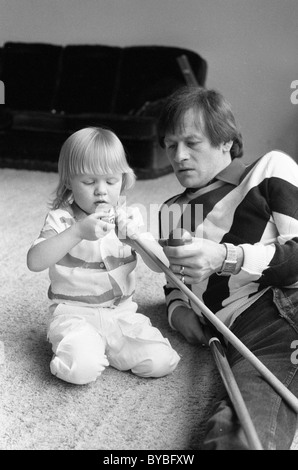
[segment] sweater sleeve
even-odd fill
[[[242,272],[252,276],[253,280],[260,283],[262,287],[271,286],[298,287],[298,172],[298,166],[296,162],[286,155],[276,152],[272,152],[272,157],[267,161],[265,184],[265,193],[269,209],[271,214],[269,223],[275,225],[276,231],[276,237],[274,241],[264,243],[262,240],[254,245],[244,244],[241,245],[244,252],[244,262],[242,268]]]
[[[170,279],[166,278],[166,285],[164,285],[164,289],[166,308],[169,325],[174,329],[171,319],[175,309],[180,306],[191,308],[189,300],[187,296],[178,288],[172,283]],[[170,206],[177,199],[179,195],[170,199],[163,204],[159,213],[159,234],[161,239],[168,239],[170,230],[168,218],[169,214],[168,210],[163,210],[167,205]]]
[[[167,310],[168,321],[172,329],[174,329],[171,319],[175,309],[180,306],[186,307],[187,308],[191,308],[190,303],[188,297],[184,294],[176,287],[172,284],[170,280],[168,280],[166,285],[164,287],[165,298]]]

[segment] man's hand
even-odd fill
[[[208,344],[208,340],[204,337],[203,328],[198,317],[193,310],[186,307],[178,306],[174,311],[172,315],[171,320],[173,327],[180,332],[189,343],[193,344],[197,344],[204,345]]]
[[[169,260],[171,269],[175,274],[179,274],[182,266],[184,267],[184,278],[185,284],[196,284],[207,278],[215,272],[220,270],[225,258],[226,252],[224,245],[209,240],[193,237],[193,242],[190,244],[178,246],[164,246],[163,249],[165,254]]]

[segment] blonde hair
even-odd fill
[[[122,173],[122,183],[121,192],[130,188],[134,185],[136,178],[135,174],[128,164],[123,146],[120,140],[113,131],[105,128],[97,127],[88,127],[80,130],[74,133],[66,140],[62,146],[59,157],[58,166],[59,182],[55,192],[54,199],[51,205],[53,209],[65,206],[69,203],[72,195],[70,187],[70,180],[75,176],[79,174],[107,174]]]

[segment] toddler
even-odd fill
[[[133,210],[119,206],[120,196],[135,183],[135,175],[127,162],[123,146],[118,138],[111,130],[92,127],[78,130],[68,138],[61,148],[58,165],[59,181],[51,209],[47,215],[41,233],[28,252],[27,263],[29,270],[38,272],[49,268],[50,286],[47,294],[51,302],[50,311],[51,315],[47,335],[54,353],[50,366],[52,374],[67,382],[75,384],[85,384],[95,381],[109,364],[120,371],[129,371],[141,377],[162,377],[172,372],[176,367],[180,358],[167,339],[163,337],[159,330],[151,325],[149,318],[137,312],[137,305],[133,300],[135,285],[136,252],[133,248],[133,237],[144,236],[149,244],[150,235],[153,241],[150,247],[160,259],[164,254],[150,233],[140,233],[140,214]],[[151,260],[143,257],[144,261],[151,269],[158,270]],[[108,209],[112,206],[115,210],[116,224]]]

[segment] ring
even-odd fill
[[[183,275],[181,278],[182,283],[184,284],[185,279]]]
[[[181,268],[179,272],[180,275],[184,276],[185,270],[184,266],[181,266]]]

